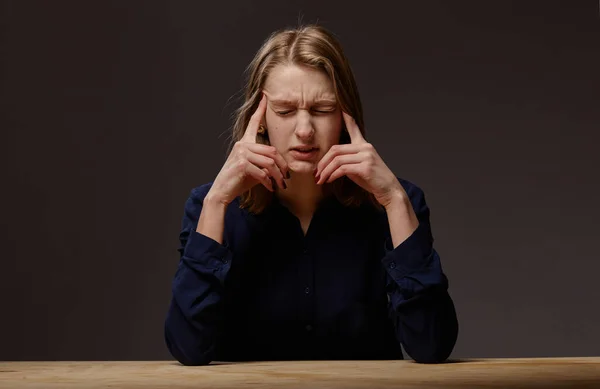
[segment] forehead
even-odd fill
[[[308,101],[319,99],[324,99],[335,100],[335,92],[331,81],[325,72],[310,67],[294,65],[277,65],[270,73],[265,82],[264,89],[270,99],[278,99]]]

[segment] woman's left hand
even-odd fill
[[[358,126],[351,116],[343,112],[343,117],[351,140],[351,144],[341,144],[332,146],[318,164],[315,173],[315,177],[317,184],[329,183],[345,175],[358,185],[373,194],[377,201],[386,208],[396,199],[406,199],[407,195],[395,175],[386,165],[373,146],[364,139]]]

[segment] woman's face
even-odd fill
[[[268,101],[265,116],[265,122],[270,142],[284,158],[293,172],[304,173],[312,173],[320,160],[332,146],[339,143],[342,126],[342,114],[336,98],[332,83],[324,72],[304,66],[292,65],[279,65],[273,69],[267,78],[263,89]]]

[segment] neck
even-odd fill
[[[291,212],[298,216],[311,216],[316,209],[319,203],[324,196],[323,186],[319,186],[315,182],[314,176],[310,174],[292,173],[291,178],[286,181],[287,189],[283,190],[278,188],[276,191],[276,195],[283,205],[287,207]]]

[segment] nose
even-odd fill
[[[297,137],[304,141],[311,139],[315,132],[314,128],[312,124],[312,120],[311,115],[307,112],[300,110],[297,115],[297,120],[295,128],[295,133]]]

